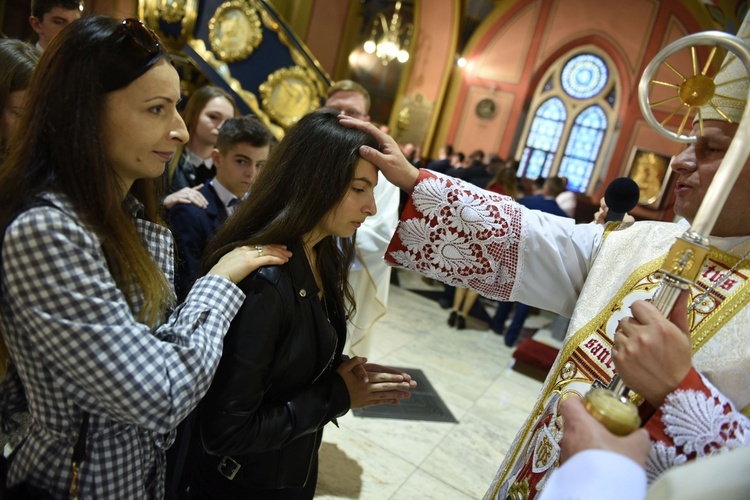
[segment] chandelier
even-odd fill
[[[384,66],[387,65],[395,58],[401,64],[407,62],[410,56],[409,52],[413,30],[413,26],[410,22],[403,25],[400,11],[402,2],[398,0],[395,5],[395,10],[389,23],[383,13],[379,13],[373,22],[370,38],[364,44],[364,51],[369,54],[375,54],[381,61]]]

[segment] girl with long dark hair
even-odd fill
[[[251,195],[218,232],[207,251],[206,267],[210,267],[236,245],[264,245],[274,242],[285,242],[294,255],[286,265],[261,268],[238,284],[247,296],[225,339],[225,353],[209,392],[199,407],[198,422],[203,449],[190,489],[191,498],[214,498],[313,499],[317,478],[317,457],[324,425],[350,410],[376,404],[397,404],[415,384],[404,372],[368,363],[362,358],[345,359],[342,352],[346,336],[346,316],[355,306],[346,280],[353,249],[352,235],[365,219],[376,212],[373,191],[378,179],[376,167],[360,158],[357,150],[363,145],[378,146],[369,134],[340,126],[335,111],[322,109],[306,116],[288,130],[257,177]]]

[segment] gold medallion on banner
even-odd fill
[[[318,108],[320,104],[313,81],[304,69],[296,66],[289,68],[283,68],[272,73],[264,83],[259,86],[259,90],[262,100],[263,108],[273,119],[286,128],[297,122],[304,115]]]
[[[208,24],[209,32],[208,38],[212,48],[221,60],[228,62],[232,62],[244,59],[251,55],[262,41],[262,25],[257,12],[250,2],[233,0],[224,3],[218,7]]]

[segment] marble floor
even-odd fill
[[[451,423],[355,417],[350,412],[339,420],[339,427],[327,425],[320,455],[320,470],[316,499],[446,499],[454,500],[482,498],[514,437],[535,401],[541,383],[511,369],[512,349],[505,346],[502,338],[488,329],[472,329],[479,324],[470,321],[465,330],[459,331],[446,325],[448,311],[440,308],[438,303],[407,290],[432,288],[413,273],[399,269],[400,286],[391,286],[387,315],[378,323],[370,361],[393,366],[421,369],[459,423]],[[528,318],[526,326],[540,328],[534,339],[560,347],[545,328],[552,318],[543,313]],[[443,285],[435,285],[434,290],[441,290]]]

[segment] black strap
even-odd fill
[[[72,461],[75,463],[80,464],[84,460],[86,448],[88,427],[90,414],[88,412],[84,412],[84,414],[79,432],[78,438],[73,450]]]

